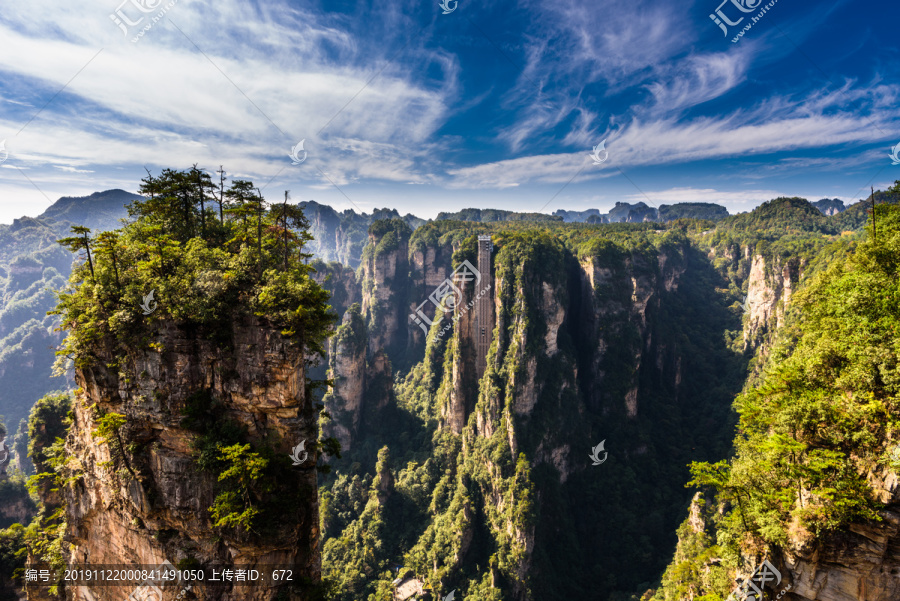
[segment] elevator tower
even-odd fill
[[[478,235],[478,254],[477,265],[481,278],[474,294],[478,295],[475,306],[474,333],[476,352],[476,369],[479,380],[483,375],[486,368],[486,359],[491,343],[493,328],[493,310],[492,261],[493,244],[490,235]]]

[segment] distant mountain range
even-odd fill
[[[565,220],[555,214],[551,216],[543,213],[522,213],[504,210],[492,209],[467,208],[454,213],[442,212],[438,214],[436,220],[450,220],[487,223],[489,222],[512,221],[549,222]]]
[[[563,222],[610,223],[618,223],[625,222],[629,223],[649,221],[665,222],[683,218],[718,220],[730,215],[725,207],[711,203],[680,203],[673,205],[661,205],[658,209],[641,202],[633,204],[624,202],[616,202],[615,207],[605,214],[601,214],[598,209],[589,209],[585,211],[577,211],[557,210],[552,215],[562,217]]]
[[[52,366],[55,359],[54,350],[61,340],[60,333],[55,331],[58,319],[46,314],[57,305],[55,291],[65,286],[72,268],[73,256],[55,241],[69,234],[71,225],[84,225],[97,232],[120,226],[119,219],[127,215],[125,206],[139,196],[122,190],[109,190],[84,197],[62,197],[37,217],[22,217],[9,224],[0,224],[0,411],[12,435],[36,400],[49,391],[66,387],[65,378],[52,378]]]
[[[387,219],[402,219],[414,229],[424,224],[425,220],[409,214],[403,217],[394,209],[375,209],[372,214],[358,213],[351,209],[339,212],[329,206],[312,201],[305,201],[299,203],[310,223],[310,230],[315,239],[311,242],[311,252],[326,262],[339,262],[355,269],[359,264],[361,253],[368,241],[368,229],[372,222]]]

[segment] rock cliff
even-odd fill
[[[75,371],[78,390],[66,452],[72,457],[67,467],[75,482],[65,489],[69,563],[158,565],[167,560],[175,565],[267,566],[290,564],[300,577],[315,582],[320,578],[320,567],[314,442],[317,438],[317,418],[306,390],[304,357],[300,347],[284,338],[278,329],[256,318],[238,317],[223,328],[228,344],[215,343],[195,329],[164,321],[152,332],[148,348],[132,348],[117,370],[113,356],[102,356]],[[183,426],[186,409],[204,397],[219,409],[217,415],[244,429],[250,444],[270,443],[274,462],[287,459],[292,447],[305,440],[310,458],[301,465],[279,472],[277,513],[262,500],[257,534],[215,527],[209,510],[216,497],[216,475],[198,468],[196,444],[199,435]],[[116,436],[121,438],[121,447],[97,437],[101,416],[115,413],[126,417]],[[262,586],[233,588],[229,599],[273,599],[279,590]],[[100,598],[105,591],[86,586],[87,598]]]
[[[376,221],[369,229],[369,242],[363,253],[362,272],[362,311],[368,322],[368,344],[369,356],[383,348],[400,354],[405,348],[407,335],[407,298],[410,282],[408,248],[412,230],[402,219]]]
[[[451,495],[456,517],[437,517],[433,523],[446,519],[459,520],[460,529],[446,556],[433,560],[432,573],[443,581],[448,573],[473,563],[490,564],[490,587],[503,582],[513,600],[539,599],[562,584],[562,573],[548,571],[546,552],[562,537],[568,542],[566,577],[588,568],[591,540],[619,531],[604,514],[617,512],[616,505],[633,503],[631,495],[649,494],[655,476],[634,485],[638,490],[598,495],[591,481],[624,468],[671,474],[682,470],[687,457],[673,453],[668,438],[676,435],[679,447],[691,439],[700,449],[726,437],[727,386],[709,395],[710,383],[700,380],[691,366],[702,356],[720,361],[722,375],[730,370],[728,353],[692,346],[666,317],[669,306],[689,306],[704,329],[719,327],[715,320],[730,319],[725,308],[702,308],[712,293],[683,283],[685,272],[704,269],[703,259],[678,236],[654,249],[627,250],[612,243],[598,243],[578,257],[552,237],[495,234],[494,289],[489,292],[496,319],[484,377],[476,376],[472,302],[478,292],[473,283],[464,287],[455,314],[448,314],[430,327],[424,362],[412,370],[409,382],[417,382],[415,395],[432,394],[438,430],[461,437],[462,449],[457,469],[468,490],[465,496]],[[452,271],[436,258],[451,255],[447,239],[433,252],[428,247],[415,249],[413,280],[419,283]],[[601,471],[587,459],[590,449],[605,438],[615,463]],[[455,264],[475,261],[475,236],[461,241],[453,254]],[[516,557],[514,562],[499,562],[484,553],[486,535],[499,557]],[[677,524],[677,512],[654,514],[653,521]],[[669,420],[674,432],[656,432],[660,420]],[[579,516],[577,528],[559,515]],[[692,434],[701,423],[710,436]],[[484,511],[471,499],[483,499]]]
[[[748,318],[743,333],[745,347],[755,348],[761,344],[769,343],[773,340],[775,331],[783,325],[786,310],[790,304],[793,287],[799,280],[802,275],[802,263],[797,260],[785,261],[777,257],[766,258],[755,253],[752,257],[747,283],[748,289],[746,300],[746,313]]]
[[[880,512],[881,522],[851,524],[847,530],[817,538],[794,535],[788,546],[779,553],[780,564],[785,567],[785,575],[792,584],[791,593],[795,601],[892,601],[900,598],[900,475],[888,469],[877,469],[869,479],[885,508]]]
[[[335,437],[341,444],[342,450],[351,450],[354,437],[358,434],[366,386],[366,365],[367,334],[359,305],[355,304],[344,314],[341,325],[329,341],[329,377],[333,382],[332,389],[325,394],[324,401],[326,409],[332,419],[324,424],[323,431],[326,435]]]
[[[342,315],[355,303],[361,302],[361,288],[355,271],[338,263],[327,263],[317,259],[310,264],[316,270],[313,276],[316,282],[330,293],[329,303],[338,315]]]

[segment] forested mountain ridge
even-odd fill
[[[668,360],[647,351],[659,346],[672,347],[665,332],[656,330],[654,309],[669,312],[665,324],[692,322],[708,323],[715,314],[716,301],[731,305],[732,325],[719,324],[713,327],[725,335],[726,347],[716,352],[730,356],[741,383],[747,375],[753,382],[765,365],[779,328],[784,326],[787,313],[793,305],[793,293],[807,281],[852,250],[858,237],[841,229],[836,217],[825,216],[809,202],[801,199],[784,198],[770,201],[749,214],[734,216],[714,225],[708,222],[691,225],[687,222],[673,224],[661,237],[648,224],[601,229],[579,226],[505,223],[476,225],[472,223],[436,222],[420,228],[394,251],[400,254],[408,246],[411,287],[424,295],[431,287],[439,284],[463,258],[474,261],[472,241],[476,234],[493,233],[497,248],[505,245],[505,236],[520,232],[543,231],[573,253],[582,270],[587,269],[584,262],[593,251],[608,260],[616,256],[631,257],[625,261],[634,269],[645,262],[637,260],[636,249],[650,241],[671,238],[684,228],[690,240],[706,254],[694,267],[712,264],[716,271],[710,273],[710,288],[691,302],[705,314],[692,320],[677,312],[685,307],[677,301],[678,287],[696,285],[702,272],[684,268],[683,262],[672,258],[681,254],[661,251],[667,246],[658,246],[655,262],[661,270],[655,277],[665,283],[662,290],[653,288],[644,315],[647,340],[637,345],[641,350],[630,356],[621,333],[607,339],[616,330],[596,334],[608,362],[611,352],[622,353],[614,370],[597,363],[583,365],[577,359],[562,367],[541,366],[538,358],[549,355],[565,357],[569,352],[577,358],[586,348],[565,343],[564,331],[576,340],[581,336],[591,337],[590,319],[586,319],[582,309],[575,310],[571,298],[581,296],[571,277],[560,290],[555,291],[552,283],[569,259],[555,264],[537,238],[531,238],[525,246],[530,252],[516,256],[514,263],[521,274],[515,281],[545,281],[551,288],[540,293],[529,293],[527,284],[506,297],[497,292],[498,315],[504,312],[505,303],[511,302],[510,315],[528,315],[527,323],[545,327],[543,336],[528,336],[528,329],[511,328],[498,319],[494,341],[502,340],[506,330],[519,348],[529,347],[536,353],[530,361],[528,353],[510,355],[501,342],[495,351],[505,365],[516,366],[499,378],[484,376],[490,383],[473,384],[466,339],[454,328],[450,339],[427,340],[417,328],[409,328],[405,342],[406,354],[388,353],[392,361],[404,362],[424,352],[425,359],[417,365],[414,358],[410,371],[391,392],[382,385],[372,385],[378,378],[372,378],[370,366],[366,361],[366,336],[372,332],[372,321],[357,307],[350,310],[338,334],[342,347],[333,347],[337,356],[332,360],[332,375],[340,384],[326,400],[338,428],[354,440],[342,463],[337,461],[335,480],[323,488],[323,530],[325,534],[325,573],[341,581],[342,599],[350,599],[370,591],[387,591],[392,572],[384,572],[379,579],[377,574],[391,565],[413,567],[425,585],[444,592],[455,587],[479,598],[516,599],[552,599],[561,598],[609,599],[630,598],[626,591],[654,590],[648,577],[644,590],[636,580],[616,591],[615,584],[604,590],[596,584],[614,572],[620,587],[629,577],[641,573],[641,569],[630,571],[640,561],[634,558],[610,568],[596,550],[588,551],[581,540],[601,540],[585,534],[586,524],[577,518],[572,530],[557,531],[541,540],[541,522],[549,508],[542,497],[549,494],[555,499],[553,518],[558,524],[560,515],[583,515],[586,507],[600,507],[612,513],[604,504],[603,495],[611,494],[608,488],[597,496],[589,494],[580,497],[584,505],[567,507],[559,502],[568,495],[553,491],[577,485],[572,482],[588,474],[580,464],[572,444],[560,444],[557,431],[565,431],[572,437],[571,421],[564,420],[556,425],[546,416],[539,420],[546,429],[531,433],[538,445],[530,449],[518,441],[519,436],[528,436],[530,419],[525,419],[525,426],[518,424],[517,418],[522,412],[526,416],[545,407],[550,415],[565,415],[570,404],[542,397],[541,390],[560,391],[588,401],[573,419],[580,423],[589,418],[591,407],[599,407],[603,424],[617,410],[591,397],[590,376],[581,376],[574,382],[564,380],[548,385],[540,383],[547,373],[578,373],[605,379],[608,387],[610,374],[643,374],[636,388],[622,387],[609,394],[628,420],[641,419],[641,409],[647,404],[635,398],[666,396],[672,390],[659,389],[660,381],[646,375],[661,367],[663,375],[674,368],[673,381],[684,387],[681,373],[675,366],[686,358],[676,351]],[[464,501],[444,509],[438,497],[449,489],[437,485],[430,475],[435,468],[453,475],[464,499],[489,499],[512,512],[502,515],[487,513],[482,517]],[[510,495],[512,490],[521,490],[528,508],[532,530],[513,527],[510,535],[503,535],[503,523],[515,524],[520,506]],[[710,446],[728,445],[730,422],[727,413],[712,422],[726,428],[721,437],[714,435],[692,447],[691,452],[709,452]],[[642,278],[633,272],[608,290],[631,290],[630,302],[642,307]],[[431,515],[415,518],[408,512],[417,504],[411,501],[430,491]],[[631,539],[636,533],[615,530],[628,519],[621,515],[616,527],[606,531],[603,540]],[[505,432],[505,450],[476,451],[499,432]],[[601,262],[602,267],[594,272],[599,281],[608,281],[616,271]],[[449,545],[453,555],[426,555],[427,561],[417,554]],[[355,506],[353,499],[368,495],[372,499],[379,498],[379,505]],[[719,366],[720,385],[727,389],[729,367]],[[498,453],[507,455],[505,472],[489,456]],[[541,263],[549,261],[549,265],[541,268],[527,260],[531,251],[541,257]],[[679,469],[671,465],[653,480],[659,483]],[[481,463],[498,469],[479,476],[477,471],[469,471]],[[708,384],[701,396],[681,398],[679,403],[693,404],[713,387]],[[659,550],[665,542],[635,544],[636,548]],[[695,348],[690,358],[701,362],[710,360],[705,353]],[[373,287],[397,285],[396,278],[373,281]],[[358,549],[380,549],[370,560],[360,556]],[[640,424],[628,440],[644,440]],[[513,452],[524,452],[525,463],[512,462]],[[376,486],[373,476],[380,482],[391,481],[391,489],[383,490]],[[653,453],[652,444],[638,446],[639,453]],[[589,523],[606,523],[601,510]],[[875,195],[880,202],[893,198],[893,192]],[[464,316],[457,325],[462,331],[471,326]],[[461,453],[456,467],[446,453]],[[403,263],[405,256],[385,259],[395,265]],[[396,348],[404,348],[403,340],[394,338],[390,341]],[[377,466],[371,462],[378,447],[382,449]],[[465,567],[468,560],[480,565],[483,571]],[[377,236],[369,239],[372,250],[381,244]],[[629,499],[632,507],[640,507],[640,499]],[[579,566],[584,557],[590,557],[591,565]],[[409,420],[408,413],[418,414],[418,423]],[[534,480],[534,473],[542,473],[547,480]],[[667,449],[680,448],[679,441],[670,443]],[[695,378],[704,368],[689,370]],[[397,443],[398,439],[420,441],[415,443]],[[535,300],[546,294],[554,301]],[[651,508],[636,513],[655,515]],[[623,443],[626,453],[632,459],[628,443]],[[514,479],[505,485],[503,478],[507,475]],[[527,276],[529,269],[535,269],[538,275]],[[662,266],[674,266],[676,271],[669,272]],[[695,333],[689,340],[707,337]],[[377,364],[384,365],[384,357],[377,357]],[[706,409],[722,408],[714,402]],[[396,504],[392,509],[387,500],[392,498]],[[429,335],[436,337],[436,324]],[[404,456],[397,460],[397,447]],[[670,491],[674,491],[681,486],[672,484]],[[490,426],[499,415],[500,423]],[[454,440],[459,440],[458,447],[451,446]],[[528,467],[528,473],[516,471]],[[360,295],[367,295],[365,285]],[[411,525],[417,522],[421,524],[417,529]],[[480,561],[474,558],[485,552]],[[707,433],[716,430],[707,426]]]
[[[433,221],[459,221],[479,223],[496,223],[510,221],[540,223],[558,222],[599,224],[604,223],[630,223],[653,222],[665,223],[681,219],[695,219],[717,221],[729,217],[728,209],[715,203],[687,202],[652,207],[642,202],[635,203],[617,202],[611,210],[603,215],[597,208],[578,211],[558,209],[552,215],[493,209],[469,208],[454,212],[440,212]],[[362,250],[367,242],[367,229],[374,221],[402,218],[394,209],[376,209],[370,214],[358,213],[351,208],[340,212],[314,201],[305,201],[300,204],[311,221],[311,231],[315,238],[311,248],[317,257],[327,262],[340,262],[346,267],[356,269],[360,263]],[[830,216],[837,215],[845,210],[843,202],[836,199],[823,199],[810,204],[818,213]],[[427,222],[407,213],[402,219],[414,230]],[[859,229],[863,222],[845,218],[842,229]],[[854,214],[861,203],[854,206]]]
[[[860,244],[837,240],[819,254],[819,266],[795,294],[782,326],[772,338],[771,354],[734,404],[740,419],[733,458],[713,463],[694,463],[692,483],[701,489],[692,503],[690,518],[680,527],[678,549],[653,600],[674,601],[688,597],[713,601],[725,598],[737,586],[731,575],[746,581],[766,559],[782,573],[780,579],[765,586],[769,595],[790,590],[789,598],[801,601],[888,600],[900,597],[900,557],[894,551],[900,543],[900,444],[897,434],[900,418],[900,348],[900,317],[896,300],[900,249],[900,205],[879,203]],[[897,199],[900,182],[877,199]]]
[[[48,553],[66,539],[83,549],[99,549],[102,540],[116,540],[125,561],[175,559],[202,563],[222,559],[222,550],[201,542],[214,535],[231,548],[248,544],[249,524],[278,514],[266,484],[280,481],[290,433],[344,447],[314,494],[307,474],[297,489],[318,499],[315,512],[296,516],[303,569],[315,581],[319,562],[330,600],[390,599],[398,576],[441,599],[455,589],[457,597],[509,601],[573,599],[612,601],[699,591],[690,574],[715,566],[716,587],[704,591],[718,596],[738,565],[714,563],[715,551],[680,531],[679,568],[657,589],[693,492],[684,487],[692,461],[714,466],[728,456],[737,417],[730,405],[742,389],[747,395],[783,357],[778,336],[788,332],[809,284],[854,252],[864,233],[842,227],[866,212],[863,204],[829,217],[803,199],[781,198],[725,220],[595,224],[518,220],[413,222],[387,213],[366,225],[357,268],[308,257],[312,244],[304,217],[289,204],[264,205],[249,185],[233,189],[221,214],[200,195],[154,195],[181,176],[171,171],[147,181],[133,216],[164,214],[95,243],[93,262],[81,264],[59,310],[70,318],[67,354],[92,360],[79,366],[80,386],[66,445],[39,444],[44,487],[67,491],[65,501],[48,497],[30,533],[8,531],[0,536],[0,563],[6,547]],[[464,261],[477,265],[477,238],[490,234],[493,330],[483,378],[477,375],[473,313],[437,317],[429,298]],[[320,355],[333,382],[322,399],[326,412],[317,438],[312,392],[304,381],[327,375],[305,361]],[[296,335],[330,325],[329,341],[298,356]],[[244,461],[269,460],[261,473],[209,478],[234,471]],[[177,244],[156,249],[139,241],[155,237],[155,226],[171,233]],[[408,317],[421,305],[433,324],[426,333]],[[88,469],[69,472],[64,447]],[[148,287],[160,307],[142,316]],[[712,519],[696,503],[689,524]],[[461,308],[480,292],[471,285],[462,289]],[[228,493],[249,494],[252,506],[238,505]],[[279,550],[251,542],[259,558]],[[322,286],[335,313],[325,320]],[[70,515],[64,524],[52,510],[55,503]],[[875,194],[879,203],[894,198],[894,190]],[[190,502],[172,491],[190,486]],[[285,411],[302,413],[286,428]],[[590,459],[602,441],[602,464]],[[259,349],[278,349],[279,363]],[[104,511],[92,499],[114,500]],[[268,381],[267,392],[249,382]],[[78,250],[78,236],[65,243]]]
[[[658,236],[644,226],[621,226],[613,241],[597,236],[605,226],[575,229],[560,224],[549,231],[507,221],[495,231],[488,224],[437,222],[422,227],[391,250],[378,253],[383,237],[371,240],[375,261],[400,266],[408,254],[431,259],[409,261],[412,286],[447,276],[463,258],[474,264],[475,234],[494,233],[497,322],[486,374],[479,384],[475,373],[471,316],[464,316],[448,335],[438,336],[446,322],[436,321],[426,339],[419,328],[384,329],[370,316],[390,312],[394,295],[385,295],[366,312],[352,307],[338,332],[331,374],[337,385],[324,401],[337,429],[352,441],[323,490],[324,574],[338,581],[341,600],[389,590],[395,564],[412,568],[437,595],[457,588],[465,598],[510,599],[604,598],[615,591],[630,590],[658,568],[661,557],[636,547],[596,552],[592,540],[634,537],[650,547],[665,547],[678,506],[688,500],[678,479],[692,446],[707,457],[725,452],[728,398],[740,387],[742,356],[729,352],[712,332],[728,323],[739,328],[738,318],[714,292],[716,274],[678,228]],[[379,350],[392,347],[418,358],[392,388],[382,385]],[[589,450],[604,438],[613,458],[601,468],[590,468]],[[376,267],[372,290],[394,287],[403,281]],[[644,521],[629,510],[652,498],[662,502],[646,504]],[[353,497],[360,494],[373,500],[353,510]],[[706,426],[702,437],[690,426],[700,421]],[[684,315],[703,308],[705,317]],[[395,351],[387,355],[401,362],[404,356]],[[460,302],[475,298],[474,288]],[[698,369],[707,360],[715,369]]]

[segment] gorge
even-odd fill
[[[69,334],[62,355],[74,360],[75,388],[64,438],[32,436],[43,504],[27,543],[29,561],[188,566],[295,566],[297,586],[236,587],[214,593],[194,587],[188,597],[248,599],[393,599],[404,582],[421,597],[502,601],[723,599],[766,558],[778,569],[789,601],[893,600],[898,594],[898,466],[868,458],[895,443],[894,364],[886,359],[868,405],[846,407],[850,420],[875,419],[879,425],[868,439],[816,442],[831,454],[795,449],[796,462],[763,464],[766,435],[753,408],[784,392],[768,382],[773,368],[790,363],[794,341],[803,339],[811,293],[833,302],[821,289],[826,276],[845,264],[890,279],[897,209],[883,195],[884,251],[869,250],[859,206],[828,216],[803,199],[778,199],[725,220],[595,224],[521,220],[416,222],[393,215],[370,221],[356,268],[320,256],[349,257],[358,240],[335,233],[314,259],[305,250],[319,226],[277,203],[254,223],[257,199],[246,200],[222,223],[194,208],[188,219],[145,200],[139,217],[109,240],[92,238],[92,263],[78,265],[57,309]],[[738,472],[752,474],[765,464],[774,476],[753,481],[784,508],[790,504],[775,481],[782,473],[802,473],[797,516],[740,504],[767,496],[732,494]],[[28,597],[101,599],[103,591],[89,585],[49,588],[28,583]],[[843,502],[850,488],[871,501],[838,513],[812,511],[833,483],[832,500]],[[854,355],[828,365],[839,375],[862,361]],[[292,450],[304,440],[309,463],[291,465]],[[152,289],[160,306],[148,314],[140,306]],[[831,476],[853,465],[863,480]],[[589,456],[601,441],[607,454],[600,465]],[[734,474],[721,463],[736,453]],[[170,239],[157,238],[157,226],[168,228]],[[766,410],[779,416],[789,401]],[[168,182],[151,179],[160,195]]]

